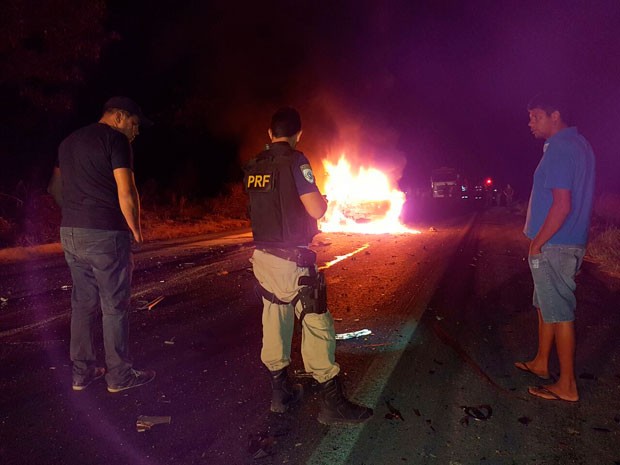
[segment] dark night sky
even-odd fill
[[[344,151],[364,162],[402,170],[404,184],[425,181],[431,168],[443,165],[455,165],[471,177],[490,176],[517,186],[518,194],[526,198],[534,168],[540,158],[542,143],[533,139],[527,127],[526,103],[538,91],[552,89],[571,95],[575,123],[592,144],[598,159],[598,192],[620,191],[620,2],[616,0],[572,1],[367,1],[267,1],[263,2],[138,0],[133,2],[109,1],[105,27],[118,38],[107,45],[76,97],[80,101],[69,122],[75,126],[95,120],[102,101],[112,94],[126,94],[137,99],[158,125],[136,142],[138,179],[156,178],[169,185],[182,185],[191,177],[195,185],[213,184],[236,177],[238,163],[263,148],[270,114],[281,104],[293,104],[301,110],[305,133],[299,148],[308,154],[320,176],[320,159]],[[53,157],[53,146],[40,157]]]

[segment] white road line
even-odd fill
[[[363,404],[376,407],[391,375],[398,363],[406,347],[411,340],[420,320],[440,281],[450,260],[446,260],[439,266],[435,266],[427,273],[422,275],[425,282],[420,288],[424,291],[412,296],[406,307],[409,311],[410,318],[400,329],[401,338],[397,338],[388,351],[376,354],[367,372],[354,392],[354,398]],[[305,465],[344,465],[354,448],[365,425],[332,425]],[[455,240],[450,256],[454,254],[458,246],[473,222],[473,217],[462,230],[459,239]]]
[[[1,332],[0,333],[0,338],[14,335],[32,329],[40,327],[57,320],[70,317],[70,312],[66,312],[61,314],[27,325]]]

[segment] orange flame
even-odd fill
[[[352,232],[370,234],[397,233],[419,233],[419,231],[409,229],[401,223],[399,218],[405,201],[405,194],[393,187],[392,183],[384,173],[374,168],[359,167],[358,173],[354,174],[349,163],[343,154],[336,165],[327,160],[323,161],[327,176],[325,183],[325,191],[328,202],[327,212],[320,222],[320,229],[324,232]]]

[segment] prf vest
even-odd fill
[[[287,143],[275,143],[268,149],[262,152],[245,166],[244,187],[249,196],[250,202],[249,209],[255,246],[260,247],[277,247],[281,248],[303,246],[307,246],[318,232],[317,221],[308,214],[300,199],[295,183],[292,170],[298,168],[295,163],[299,155]]]

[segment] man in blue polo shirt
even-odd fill
[[[550,353],[554,342],[558,356],[560,367],[560,377],[554,384],[529,388],[528,393],[541,399],[575,402],[579,400],[574,370],[575,340],[574,322],[576,303],[574,292],[576,287],[575,276],[581,265],[588,236],[594,191],[595,161],[591,146],[575,127],[568,127],[566,109],[562,102],[551,96],[538,95],[528,104],[529,126],[534,137],[545,140],[542,157],[535,172],[524,232],[531,241],[528,258],[534,284],[533,304],[538,311],[538,350],[536,356],[530,361],[514,363],[516,368],[532,373],[543,379],[550,379],[548,366]]]

